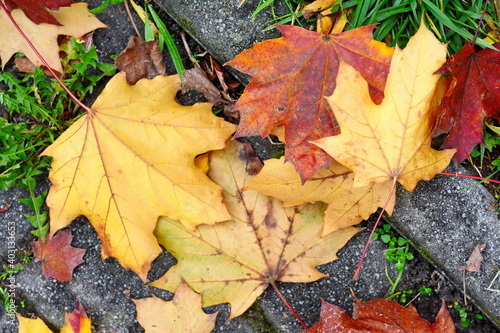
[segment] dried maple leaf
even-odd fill
[[[62,25],[58,26],[44,23],[38,25],[29,20],[23,12],[19,9],[13,10],[11,14],[22,30],[47,62],[51,68],[61,73],[63,70],[60,62],[59,51],[59,46],[57,42],[58,35],[65,35],[73,37],[80,37],[85,34],[98,28],[102,28],[107,26],[102,23],[92,14],[88,13],[88,5],[85,3],[76,3],[68,7],[63,7],[52,13]],[[32,63],[38,66],[44,65],[29,45],[20,34],[7,16],[4,11],[0,10],[0,58],[3,68],[6,63],[15,53],[20,52],[24,53]]]
[[[28,18],[36,24],[45,23],[56,25],[60,25],[58,21],[47,9],[47,8],[55,11],[64,6],[69,6],[75,2],[71,0],[4,0],[4,2],[10,12],[17,8],[21,9]]]
[[[426,320],[420,317],[414,307],[410,304],[406,309],[397,303],[384,299],[377,299],[365,303],[355,298],[355,302],[352,319],[342,308],[330,304],[322,300],[321,315],[320,321],[303,333],[345,333],[349,332],[364,333],[391,333],[408,332],[419,333],[423,332],[430,333],[452,333],[456,331],[451,317],[448,312],[443,300],[442,306],[436,318],[436,322],[432,325]]]
[[[70,228],[57,233],[54,237],[49,236],[44,244],[40,239],[33,243],[33,249],[35,258],[39,260],[42,264],[42,271],[45,277],[52,277],[61,282],[71,281],[73,271],[76,267],[84,262],[83,257],[86,251],[86,249],[75,248],[70,245],[73,237]]]
[[[449,91],[443,99],[441,104],[444,109],[443,113],[440,117],[434,134],[448,133],[443,144],[443,148],[458,148],[457,152],[453,159],[456,166],[468,157],[473,148],[478,144],[482,142],[484,121],[489,118],[500,119],[500,52],[492,49],[484,49],[477,54],[472,44],[466,43],[460,52],[449,57],[438,73],[452,75],[452,81]],[[495,47],[500,48],[500,43],[496,43]]]
[[[471,272],[476,272],[480,271],[481,262],[482,262],[484,258],[483,257],[481,253],[484,249],[486,246],[486,244],[478,244],[473,251],[468,260],[466,265],[460,267],[461,270],[465,270]]]
[[[151,41],[147,42],[135,36],[131,36],[126,49],[115,59],[115,64],[118,69],[126,74],[126,80],[129,85],[133,85],[138,81],[143,78],[151,79],[159,75],[165,75],[166,69],[162,59],[162,55],[159,49],[158,43],[155,41]]]
[[[284,37],[258,43],[252,48],[243,52],[227,64],[254,77],[236,104],[235,109],[240,111],[241,120],[235,137],[250,136],[268,136],[272,129],[281,124],[285,125],[286,160],[293,164],[304,181],[313,176],[320,169],[329,167],[332,159],[323,151],[308,141],[339,134],[339,130],[335,118],[323,96],[332,95],[335,88],[340,57],[360,71],[372,87],[378,101],[381,97],[393,49],[380,42],[373,40],[372,31],[375,26],[370,25],[342,33],[325,35],[293,26],[278,26]]]
[[[408,190],[412,192],[419,180],[428,180],[446,168],[456,150],[452,149],[437,151],[431,148],[432,114],[429,110],[434,91],[440,76],[434,74],[446,60],[446,45],[439,42],[423,24],[416,34],[412,37],[404,50],[397,48],[394,54],[384,93],[385,97],[380,105],[375,105],[370,97],[365,79],[350,65],[341,63],[337,79],[338,83],[334,94],[327,98],[340,125],[341,135],[322,139],[314,142],[342,164],[354,171],[354,186],[364,186],[374,183],[381,183],[389,180],[398,181]]]
[[[197,230],[191,231],[176,221],[165,217],[160,218],[155,233],[159,241],[178,261],[166,274],[151,285],[174,292],[181,282],[185,281],[192,289],[203,295],[203,307],[226,302],[231,304],[231,318],[241,315],[270,284],[274,285],[275,281],[292,282],[309,282],[324,277],[315,267],[337,259],[336,253],[358,230],[352,227],[343,228],[322,238],[324,203],[283,208],[281,201],[261,194],[253,190],[242,191],[250,179],[260,168],[260,160],[254,156],[249,144],[244,145],[233,140],[224,150],[209,153],[210,167],[208,175],[224,189],[224,201],[233,219],[213,226],[200,225]]]
[[[373,184],[363,187],[353,188],[353,174],[346,168],[335,161],[329,169],[322,169],[302,185],[300,177],[292,165],[284,162],[283,156],[280,160],[275,159],[267,160],[261,172],[252,179],[247,186],[248,189],[256,190],[263,194],[282,200],[285,207],[287,207],[320,201],[327,203],[328,207],[325,212],[325,218],[323,236],[331,232],[347,226],[355,225],[367,218],[386,202],[390,194],[392,185],[390,181],[379,184]],[[387,212],[391,215],[396,197],[392,196],[386,208]]]
[[[217,315],[217,313],[209,314],[204,313],[202,309],[202,304],[201,295],[196,293],[184,283],[181,283],[177,289],[174,298],[170,301],[165,301],[154,296],[153,297],[133,300],[136,305],[137,313],[137,319],[141,326],[149,333],[173,333],[184,332],[209,333],[214,329]]]
[[[209,102],[186,107],[179,105],[175,99],[179,82],[178,76],[159,76],[152,80],[143,79],[133,86],[128,85],[123,74],[118,74],[110,81],[89,112],[77,121],[42,154],[53,157],[50,179],[53,184],[48,195],[47,202],[50,209],[51,230],[52,234],[67,225],[79,215],[85,215],[95,228],[103,244],[103,258],[110,256],[117,258],[124,267],[131,269],[145,280],[151,263],[161,251],[153,234],[158,216],[165,215],[180,221],[190,229],[201,223],[211,224],[229,219],[226,207],[222,203],[222,189],[208,178],[194,163],[195,156],[213,149],[223,149],[226,138],[233,133],[235,126],[213,115]]]

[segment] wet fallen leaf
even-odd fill
[[[71,229],[61,231],[52,237],[47,237],[47,240],[44,244],[40,239],[33,243],[34,257],[42,263],[42,271],[45,277],[52,277],[61,282],[71,281],[73,271],[76,267],[84,262],[83,257],[85,255],[86,249],[75,248],[71,246],[72,237]]]
[[[294,165],[304,182],[320,169],[330,167],[331,159],[325,152],[313,145],[309,141],[338,134],[339,130],[334,116],[324,97],[332,94],[335,89],[340,57],[360,71],[369,83],[377,101],[381,100],[390,61],[394,50],[379,42],[372,39],[372,31],[375,26],[371,25],[338,34],[325,35],[293,26],[278,26],[284,37],[262,42],[243,52],[227,64],[254,77],[234,107],[241,113],[241,121],[234,137],[251,136],[267,137],[273,128],[281,124],[285,125],[286,160]]]
[[[443,148],[458,148],[457,154],[453,158],[456,165],[468,157],[474,147],[482,142],[484,121],[489,118],[500,119],[500,110],[498,106],[500,102],[500,58],[500,52],[492,49],[484,49],[478,53],[470,43],[466,43],[460,52],[449,57],[438,73],[452,75],[452,81],[449,91],[442,101],[443,113],[440,117],[434,134],[448,133],[443,144]],[[500,50],[500,42],[493,45]]]
[[[419,316],[415,308],[410,304],[406,309],[397,303],[384,299],[378,299],[366,302],[362,302],[356,298],[352,318],[341,308],[323,301],[322,302],[320,321],[303,333],[398,333],[402,332],[415,333],[452,333],[456,331],[451,317],[448,312],[443,300],[442,306],[436,318],[436,322],[432,325],[427,321]]]
[[[162,55],[156,41],[151,41],[147,42],[135,36],[131,36],[126,49],[115,59],[115,65],[118,69],[126,74],[126,80],[129,85],[133,85],[142,78],[152,79],[159,75],[165,75],[166,69],[162,59]]]
[[[352,227],[343,228],[321,238],[325,205],[321,203],[284,208],[281,201],[261,194],[253,190],[243,191],[248,182],[260,169],[260,161],[254,155],[248,143],[244,145],[232,140],[224,150],[209,153],[210,168],[208,174],[210,178],[224,189],[224,201],[231,215],[231,220],[211,226],[201,225],[194,231],[188,229],[175,220],[163,217],[159,219],[155,233],[160,244],[179,261],[164,276],[150,285],[174,292],[183,280],[195,291],[203,295],[203,307],[226,302],[231,304],[231,319],[242,314],[269,285],[277,281],[290,282],[310,282],[325,276],[314,267],[337,259],[336,252],[359,230]]]
[[[209,333],[214,329],[217,313],[207,314],[202,310],[202,304],[201,295],[196,293],[184,283],[181,283],[177,289],[174,298],[170,301],[165,301],[154,296],[153,297],[133,300],[136,305],[137,313],[137,319],[141,326],[149,333],[176,333],[180,332],[205,333]]]
[[[275,159],[267,160],[262,170],[248,184],[246,188],[256,190],[263,194],[282,200],[285,207],[293,206],[320,201],[327,203],[328,207],[325,212],[325,222],[322,236],[341,228],[358,224],[384,205],[391,191],[392,182],[386,182],[379,184],[373,184],[363,187],[353,188],[353,173],[335,161],[329,169],[322,169],[302,185],[300,177],[294,168],[290,163],[284,163],[284,157],[279,160]],[[394,195],[386,208],[387,212],[391,216],[394,205],[395,199]]]
[[[463,270],[471,272],[476,272],[480,271],[480,267],[481,263],[484,259],[481,253],[487,245],[483,244],[478,244],[473,251],[468,260],[466,265],[465,266],[461,266],[460,269]]]
[[[209,79],[204,71],[199,67],[194,67],[196,68],[189,69],[184,72],[181,77],[182,85],[183,89],[190,90],[194,90],[204,95],[205,98],[210,102],[215,103],[223,101],[219,90],[215,86]]]
[[[85,310],[78,300],[74,311],[70,313],[65,313],[65,322],[63,327],[59,333],[91,333],[91,321],[87,316]]]
[[[103,258],[110,256],[117,258],[124,267],[132,269],[145,281],[151,263],[161,251],[153,233],[158,217],[162,214],[180,221],[189,229],[201,223],[213,224],[231,218],[222,202],[222,189],[208,178],[194,163],[195,156],[213,149],[221,149],[235,127],[212,114],[211,104],[205,103],[189,106],[180,106],[175,99],[179,82],[178,76],[159,76],[152,80],[143,79],[133,86],[128,85],[123,74],[118,74],[108,84],[94,104],[92,110],[78,120],[55,141],[43,154],[54,157],[49,178],[53,184],[47,198],[47,203],[50,209],[51,234],[66,226],[79,215],[85,215],[95,228],[103,245]]]
[[[87,33],[96,29],[106,27],[92,14],[88,13],[88,5],[85,3],[75,3],[69,7],[63,7],[56,11],[51,12],[53,16],[62,24],[58,26],[46,23],[36,24],[31,21],[20,9],[15,9],[11,13],[15,20],[39,52],[47,62],[51,68],[61,73],[62,71],[59,54],[59,46],[57,42],[58,35],[65,35],[73,37],[80,37]],[[7,16],[4,11],[0,10],[0,58],[3,68],[9,59],[17,52],[22,52],[34,64],[38,66],[44,65],[28,44],[13,25]]]
[[[419,180],[429,180],[447,167],[456,149],[438,151],[431,148],[432,115],[429,111],[433,95],[440,76],[434,74],[444,63],[446,55],[446,45],[439,42],[423,24],[417,33],[412,37],[404,50],[396,49],[392,62],[385,90],[385,97],[380,105],[375,105],[370,97],[366,80],[351,66],[342,62],[337,79],[338,85],[332,96],[327,98],[340,125],[341,135],[321,139],[314,142],[342,164],[354,171],[354,186],[362,186],[389,181],[398,181],[408,190],[412,192]]]
[[[4,0],[5,5],[10,12],[17,8],[21,9],[28,18],[36,24],[45,23],[56,25],[60,23],[47,9],[47,8],[55,11],[59,9],[59,7],[69,6],[75,2],[71,0]]]

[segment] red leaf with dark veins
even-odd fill
[[[267,137],[273,128],[281,124],[285,125],[286,161],[293,163],[303,182],[313,176],[318,170],[331,164],[331,158],[322,150],[308,142],[340,133],[340,129],[324,96],[331,96],[335,88],[340,57],[361,72],[370,85],[372,96],[378,104],[381,101],[393,50],[382,43],[373,40],[372,34],[375,24],[337,34],[326,35],[294,26],[278,26],[284,37],[258,43],[232,60],[227,64],[254,77],[234,107],[240,112],[241,120],[235,137],[250,136]]]
[[[70,228],[57,233],[54,237],[47,237],[46,244],[39,240],[33,243],[33,249],[35,258],[42,262],[42,271],[45,277],[52,277],[61,282],[71,281],[74,268],[84,262],[83,257],[86,251],[86,249],[75,248],[70,245],[73,237]]]
[[[443,144],[442,148],[457,148],[458,150],[453,159],[456,166],[468,157],[473,148],[483,140],[483,122],[489,118],[500,119],[500,52],[492,49],[484,49],[477,53],[472,44],[466,43],[460,52],[451,56],[437,73],[452,75],[452,82],[446,96],[441,100],[441,105],[444,110],[442,115],[440,115],[434,132],[434,136],[444,133],[448,133]],[[495,47],[500,49],[500,43],[495,43]]]
[[[21,9],[30,20],[37,24],[43,23],[47,23],[55,25],[60,25],[58,21],[47,11],[47,8],[53,10],[58,10],[60,7],[69,6],[75,1],[71,0],[4,0],[4,2],[10,12],[17,8]]]
[[[322,302],[320,321],[302,333],[399,333],[403,332],[414,333],[454,333],[455,329],[453,321],[447,310],[445,303],[443,302],[434,324],[431,324],[426,320],[420,317],[415,308],[411,304],[406,308],[395,302],[384,299],[377,299],[366,302],[362,302],[355,298],[355,303],[352,318],[341,308],[323,301]]]

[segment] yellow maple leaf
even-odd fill
[[[133,300],[136,305],[138,321],[147,333],[176,333],[180,332],[209,333],[214,329],[216,320],[217,313],[207,314],[202,310],[202,304],[201,295],[196,293],[184,283],[181,283],[178,288],[172,301],[165,301],[154,296],[153,297]]]
[[[91,333],[91,322],[80,303],[78,301],[77,306],[73,312],[65,314],[65,318],[63,327],[61,329],[60,333]],[[16,313],[19,325],[18,333],[52,333],[53,331],[49,329],[42,319],[38,318],[34,319],[24,317]]]
[[[124,74],[118,74],[110,81],[89,112],[77,121],[42,154],[54,157],[49,177],[53,185],[46,200],[50,210],[51,235],[68,224],[79,215],[85,215],[95,228],[103,245],[103,258],[110,256],[117,258],[124,267],[132,269],[145,281],[151,262],[161,251],[153,234],[158,216],[165,215],[180,221],[190,229],[201,223],[212,224],[230,217],[222,201],[221,188],[210,180],[203,171],[197,168],[194,161],[196,156],[211,150],[224,148],[225,140],[235,131],[235,126],[211,114],[211,104],[205,103],[189,106],[180,106],[175,99],[179,80],[178,76],[159,76],[152,80],[143,79],[133,86],[127,85]]]
[[[413,191],[418,181],[431,179],[436,174],[445,169],[456,150],[452,149],[440,151],[433,150],[430,146],[431,140],[432,114],[429,110],[436,86],[440,76],[434,74],[446,60],[446,45],[439,42],[429,30],[422,24],[419,30],[410,40],[404,50],[397,48],[393,56],[384,94],[385,98],[380,105],[375,105],[370,98],[367,83],[355,69],[345,63],[341,64],[337,78],[337,87],[332,96],[327,99],[340,125],[341,135],[325,138],[313,142],[342,164],[354,171],[354,186],[364,186],[374,183],[381,183],[389,180],[398,181],[409,191]]]
[[[52,332],[43,321],[43,320],[39,318],[33,319],[24,317],[18,314],[16,314],[17,319],[19,324],[18,333],[30,333],[34,332],[41,333],[52,333]]]
[[[253,190],[243,191],[248,182],[259,169],[257,160],[250,147],[232,140],[223,151],[210,152],[210,162],[209,177],[223,188],[224,201],[232,217],[232,221],[221,222],[213,226],[201,225],[194,231],[188,229],[176,221],[165,217],[160,218],[155,233],[159,242],[179,261],[164,276],[150,285],[174,292],[183,280],[195,291],[202,294],[203,307],[226,302],[231,304],[231,318],[241,315],[270,284],[274,285],[275,281],[292,282],[310,282],[325,277],[315,267],[337,259],[336,252],[359,230],[352,227],[343,228],[321,238],[325,205],[320,203],[284,208],[282,202]]]
[[[262,170],[248,184],[246,188],[256,190],[266,195],[282,200],[285,207],[293,206],[320,201],[328,204],[325,214],[325,221],[322,236],[338,229],[357,224],[367,218],[386,202],[391,192],[392,182],[386,182],[379,184],[372,184],[361,187],[353,188],[353,173],[339,163],[334,161],[330,169],[322,169],[315,175],[303,184],[299,175],[291,163],[284,163],[284,156],[279,160],[275,159],[267,160]],[[395,199],[393,195],[386,208],[387,212],[392,215]]]
[[[75,3],[68,7],[61,7],[56,11],[49,11],[61,25],[58,26],[46,23],[36,24],[26,17],[23,11],[19,9],[14,9],[11,14],[20,27],[39,52],[47,62],[49,66],[60,73],[64,72],[63,71],[59,55],[59,46],[57,42],[58,35],[67,35],[75,38],[80,37],[98,28],[102,28],[107,27],[92,14],[88,13],[88,4],[84,3]],[[4,11],[0,10],[0,58],[3,68],[9,59],[17,52],[22,52],[31,62],[37,66],[43,66],[42,62],[14,26]]]

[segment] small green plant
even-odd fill
[[[390,295],[387,299],[391,299],[397,296],[400,296],[400,303],[406,303],[406,296],[413,293],[413,291],[396,292],[397,287],[403,275],[407,261],[414,259],[413,253],[409,252],[410,246],[409,242],[405,238],[398,236],[391,230],[391,226],[388,224],[384,224],[375,230],[373,237],[373,239],[379,239],[386,244],[388,248],[385,252],[385,256],[386,260],[395,262],[395,268],[398,273],[395,279],[391,278],[387,267],[386,265],[385,272],[386,277],[391,285]]]
[[[14,276],[25,268],[25,264],[30,262],[31,260],[30,256],[25,255],[22,259],[22,264],[6,265],[4,263],[0,269],[0,301],[4,306],[5,309],[8,309],[13,303],[17,302],[24,309],[24,302],[16,298],[15,293],[15,280]]]
[[[28,189],[30,197],[19,201],[29,205],[35,214],[26,216],[34,228],[33,234],[45,241],[45,236],[48,231],[47,213],[41,211],[46,193],[36,195],[37,177],[49,168],[50,162],[48,158],[39,158],[40,153],[58,137],[73,121],[78,112],[78,105],[69,98],[66,92],[62,91],[55,79],[48,79],[44,72],[39,68],[35,68],[34,73],[27,73],[22,76],[6,72],[0,72],[0,85],[6,86],[6,90],[0,90],[0,107],[4,106],[7,110],[5,118],[0,117],[0,189],[7,189],[15,185]],[[88,50],[82,45],[73,40],[61,47],[66,54],[62,61],[65,72],[63,81],[80,99],[84,99],[95,87],[101,79],[114,74],[115,69],[113,64],[99,64],[95,46]]]
[[[472,321],[468,318],[469,316],[467,309],[459,305],[458,302],[454,302],[453,309],[457,311],[459,313],[461,325],[463,327],[469,327]],[[477,314],[473,317],[479,320],[483,320],[483,316],[481,314]]]
[[[293,0],[284,0],[284,2],[288,8],[288,13],[280,16],[276,13],[275,4],[274,5],[275,0],[260,0],[259,3],[251,16],[253,20],[259,13],[266,8],[270,8],[271,13],[273,17],[271,21],[267,23],[272,24],[263,30],[269,30],[275,27],[273,25],[292,24],[296,23],[303,28],[302,20],[301,22],[302,14],[301,12],[303,7],[313,1]]]
[[[110,3],[114,4],[118,4],[123,3],[124,0],[104,0],[102,4],[97,7],[90,10],[89,11],[90,13],[95,14],[99,14],[103,12],[108,6]]]

